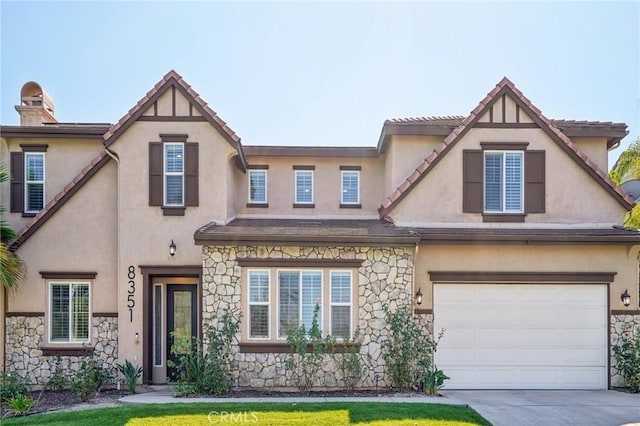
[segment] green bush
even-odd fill
[[[0,375],[0,403],[6,403],[20,395],[26,395],[30,389],[30,385],[21,376],[14,372],[2,372]]]
[[[291,378],[294,385],[298,388],[300,392],[306,393],[310,392],[317,380],[318,373],[321,368],[325,352],[328,354],[335,344],[335,340],[330,336],[323,337],[318,322],[320,305],[316,304],[314,308],[312,323],[311,327],[308,332],[303,324],[293,330],[289,330],[287,336],[287,341],[291,350],[285,362],[285,369],[291,372]]]
[[[53,366],[52,374],[46,384],[46,388],[52,390],[58,390],[65,389],[68,385],[68,380],[64,373],[62,366],[62,359],[59,355],[55,359]]]
[[[231,388],[231,373],[235,367],[235,362],[233,356],[233,343],[240,326],[240,317],[235,310],[226,310],[219,319],[216,327],[210,327],[207,334],[208,345],[206,347],[200,339],[195,337],[176,338],[170,352],[178,355],[178,362],[168,361],[169,366],[176,369],[178,373],[178,379],[175,391],[176,395],[205,394],[210,394],[218,396],[228,393]]]
[[[620,343],[612,348],[617,362],[617,367],[624,379],[626,384],[633,393],[640,392],[640,332],[636,332],[633,336],[626,336],[622,338]]]
[[[31,410],[36,404],[36,401],[28,396],[23,394],[18,394],[9,400],[8,404],[10,407],[7,412],[16,416],[20,416],[28,414]]]
[[[433,360],[439,340],[443,337],[443,330],[435,340],[424,333],[425,328],[411,312],[410,307],[402,307],[392,313],[387,304],[384,308],[386,322],[389,328],[389,333],[387,337],[382,343],[382,353],[385,361],[387,373],[393,387],[401,391],[425,387],[425,391],[437,394],[437,391],[448,377],[433,364]]]
[[[87,402],[100,389],[102,385],[106,383],[110,380],[111,376],[108,371],[101,366],[97,361],[93,359],[83,360],[79,369],[74,376],[71,381],[70,389],[84,402]]]
[[[371,364],[371,355],[369,354],[363,359],[360,353],[361,341],[361,337],[359,329],[355,331],[353,338],[345,337],[341,343],[336,343],[336,347],[341,348],[340,353],[336,354],[338,367],[342,375],[342,379],[345,387],[348,391],[353,392],[355,388],[360,382],[367,371],[368,371]]]
[[[141,377],[143,372],[143,368],[138,366],[134,366],[129,360],[125,360],[124,365],[116,363],[116,367],[119,372],[124,376],[127,386],[128,391],[133,394],[135,393],[137,381]]]

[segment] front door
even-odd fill
[[[197,305],[196,292],[197,286],[189,284],[167,284],[167,357],[173,363],[178,364],[181,355],[191,350],[193,341],[193,337],[197,337]],[[175,381],[178,379],[176,369],[167,364],[167,374],[170,381]]]

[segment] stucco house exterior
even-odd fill
[[[239,366],[235,379],[237,387],[289,387],[284,367],[287,327],[310,322],[314,304],[319,301],[322,330],[338,337],[362,331],[361,353],[371,355],[372,366],[361,386],[372,387],[376,373],[386,385],[381,347],[385,326],[383,307],[409,306],[429,330],[446,329],[437,354],[437,365],[451,377],[448,389],[606,389],[621,382],[610,351],[623,332],[640,327],[638,268],[640,234],[623,226],[623,215],[635,205],[606,175],[608,153],[627,133],[623,123],[549,119],[505,77],[467,115],[386,120],[376,146],[363,147],[254,146],[242,143],[239,137],[175,71],[170,71],[115,124],[57,123],[52,100],[37,82],[24,85],[17,108],[22,125],[0,127],[0,156],[13,175],[0,189],[7,222],[20,233],[11,246],[27,265],[27,278],[16,292],[1,294],[2,365],[36,383],[46,382],[56,355],[70,372],[77,369],[83,356],[93,355],[109,366],[125,359],[144,367],[144,383],[164,383],[171,374],[167,367],[171,331],[201,336],[225,309],[233,307],[243,314],[235,355]],[[336,369],[329,367],[319,386],[335,386],[338,380]],[[625,291],[631,296],[627,307],[620,298]]]

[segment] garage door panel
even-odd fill
[[[436,354],[436,364],[452,379],[446,382],[446,388],[473,389],[607,389],[607,294],[605,285],[515,284],[435,284],[434,286],[434,326],[436,330],[444,327],[446,331]],[[465,298],[463,305],[457,302]]]

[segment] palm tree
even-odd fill
[[[640,137],[638,137],[619,157],[609,174],[612,179],[619,185],[631,179],[640,179]]]
[[[640,137],[638,137],[620,156],[609,174],[612,180],[618,185],[632,179],[640,179]],[[640,204],[637,204],[632,211],[625,215],[624,225],[626,226],[640,229]]]
[[[16,233],[6,222],[3,218],[6,210],[3,206],[0,206],[0,284],[4,289],[11,290],[16,288],[21,281],[25,278],[26,268],[23,262],[9,247],[9,242],[16,237]],[[4,164],[0,163],[0,183],[7,181],[9,178],[9,174]]]

